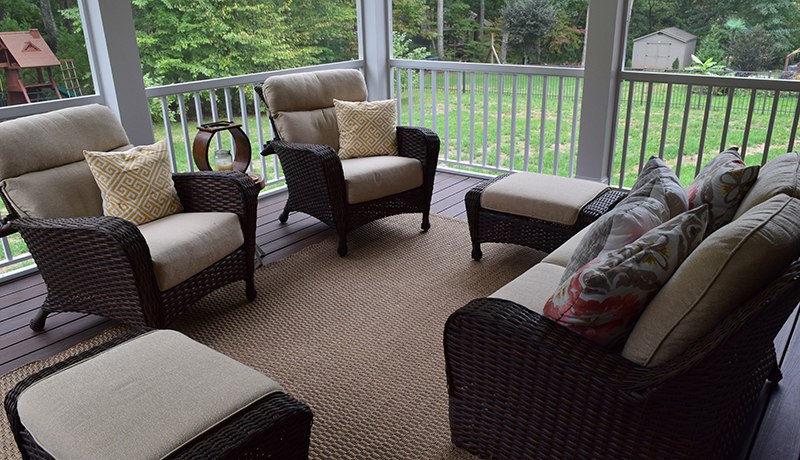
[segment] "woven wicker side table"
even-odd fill
[[[466,193],[465,202],[472,244],[472,258],[479,261],[483,254],[479,245],[486,242],[508,243],[526,246],[548,253],[553,251],[575,234],[615,206],[627,193],[610,187],[584,180],[522,172],[501,175],[481,183]]]
[[[14,437],[24,458],[121,458],[134,459],[259,458],[301,460],[307,458],[313,413],[306,405],[287,395],[279,385],[268,377],[174,331],[156,330],[130,333],[51,366],[21,381],[5,397],[5,408]]]

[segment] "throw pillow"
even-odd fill
[[[734,217],[736,219],[755,206],[768,200],[780,194],[785,194],[792,197],[800,198],[800,153],[790,152],[772,159],[762,166],[758,174],[758,178],[742,201]]]
[[[396,101],[392,100],[357,102],[341,101],[334,98],[334,104],[339,132],[339,158],[344,159],[359,157],[387,155],[397,155],[396,118]]]
[[[561,285],[543,307],[545,316],[593,341],[603,345],[611,344],[623,337],[641,310],[667,281],[681,263],[700,242],[706,226],[708,215],[706,208],[701,207],[678,216],[650,231],[634,242],[614,251],[603,254],[582,267],[571,279]]]
[[[182,211],[183,209],[173,182],[167,146],[163,140],[152,145],[135,147],[127,151],[117,152],[84,151],[84,156],[101,191],[104,215],[119,217],[139,225]]]
[[[797,230],[797,224],[800,220],[800,200],[782,194],[752,208],[743,215],[706,238],[681,266],[670,280],[646,308],[633,330],[623,350],[623,357],[644,366],[658,366],[681,354],[695,342],[710,332],[738,307],[744,304],[784,270],[790,262],[800,257],[800,234]]]
[[[678,215],[689,209],[689,205],[686,192],[682,186],[679,179],[672,169],[659,158],[654,156],[650,158],[643,168],[637,180],[626,198],[628,201],[637,199],[640,197],[649,196],[661,199],[668,206],[670,213],[670,218]]]
[[[648,196],[643,198],[618,204],[614,209],[600,217],[590,228],[572,254],[561,279],[562,283],[574,276],[580,268],[603,253],[620,248],[636,240],[650,230],[670,219],[668,207],[660,200]]]
[[[693,182],[687,189],[690,209],[708,203],[710,216],[706,236],[732,221],[737,209],[747,193],[754,184],[758,176],[759,166],[746,167],[738,153],[732,150],[726,150],[718,155],[702,169]]]

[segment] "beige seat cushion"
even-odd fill
[[[485,189],[481,196],[481,207],[490,210],[538,219],[568,226],[574,225],[581,209],[609,187],[597,182],[533,173],[516,173],[494,183]]]
[[[792,197],[800,198],[800,154],[791,152],[772,159],[762,166],[755,183],[745,196],[737,210],[734,218],[737,219],[751,208],[779,194],[785,194]]]
[[[559,282],[564,271],[564,267],[544,262],[540,262],[489,296],[490,297],[506,299],[517,303],[541,315],[548,300],[559,286]]]
[[[175,331],[161,330],[147,333],[46,378],[28,388],[18,398],[18,409],[21,421],[41,446],[56,459],[160,459],[267,395],[282,391],[280,385],[262,374]]]
[[[103,216],[101,193],[86,161],[79,161],[45,170],[32,172],[0,182],[3,193],[9,200],[15,211],[22,217],[52,218],[65,217],[96,216]]]
[[[634,328],[623,350],[623,357],[645,366],[658,366],[677,356],[723,321],[731,312],[752,297],[800,255],[800,200],[782,194],[752,208],[738,219],[722,227],[705,239],[685,261],[646,308]]]
[[[342,160],[342,165],[347,193],[347,200],[349,204],[355,204],[373,200],[412,189],[421,186],[423,182],[423,170],[421,162],[411,158],[395,156],[375,156]]]
[[[138,226],[148,245],[160,291],[166,291],[194,275],[236,250],[243,244],[244,240],[238,216],[233,213],[206,212],[202,213],[183,213],[175,214]]]
[[[364,101],[368,98],[366,84],[362,73],[354,68],[289,74],[270,77],[263,83],[262,88],[266,102],[280,139],[290,142],[330,145],[334,150],[339,150],[339,133],[335,113],[333,99],[348,101]]]
[[[543,258],[541,262],[548,263],[564,267],[567,266],[574,252],[594,224],[594,222],[577,233],[555,250]]]

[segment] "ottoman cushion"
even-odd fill
[[[151,459],[164,457],[266,395],[283,390],[277,383],[258,372],[175,331],[164,330],[147,333],[43,379],[25,390],[18,398],[19,419],[40,446],[56,458],[106,458]]]
[[[515,173],[488,186],[481,195],[481,206],[485,209],[533,218],[572,227],[577,221],[581,209],[609,187],[604,184],[591,181],[534,173]]]

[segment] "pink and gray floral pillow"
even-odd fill
[[[656,197],[664,201],[670,212],[670,217],[674,217],[689,209],[689,204],[687,194],[674,171],[660,158],[652,156],[643,167],[628,195],[624,201],[630,201],[642,196]]]
[[[721,153],[705,166],[697,176],[692,184],[686,189],[690,208],[695,208],[704,204],[709,205],[709,221],[706,236],[723,226],[732,221],[739,206],[747,193],[756,182],[760,166],[754,166],[746,167],[738,153],[732,150],[727,150]]]
[[[597,343],[607,345],[619,340],[629,332],[630,327],[643,309],[667,281],[682,262],[701,241],[707,225],[709,214],[705,205],[671,219],[646,233],[634,242],[626,245],[619,249],[603,253],[579,269],[574,276],[562,283],[543,308],[545,316]]]

